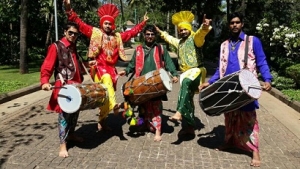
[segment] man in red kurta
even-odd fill
[[[75,42],[79,34],[79,29],[77,23],[68,23],[64,29],[64,37],[58,41],[50,45],[45,59],[41,67],[40,82],[43,90],[47,90],[48,91],[52,89],[52,85],[48,82],[54,72],[55,82],[53,90],[47,109],[58,113],[58,123],[60,143],[59,157],[68,157],[67,147],[66,145],[67,141],[83,141],[83,139],[75,135],[74,134],[75,129],[77,122],[79,111],[69,114],[63,111],[58,104],[57,100],[60,87],[61,87],[65,84],[82,83],[83,79],[80,72],[82,70],[80,66],[79,61],[76,50],[76,46]]]
[[[95,82],[103,83],[107,90],[109,95],[108,99],[103,106],[99,107],[100,110],[99,115],[98,130],[104,129],[108,129],[105,124],[104,121],[108,115],[111,110],[114,110],[114,113],[117,114],[121,104],[116,103],[116,99],[115,94],[116,86],[118,75],[115,66],[119,58],[125,61],[128,61],[124,52],[123,43],[129,40],[136,35],[142,30],[148,19],[147,15],[144,16],[144,21],[134,27],[130,30],[121,33],[115,32],[115,18],[118,16],[119,12],[116,6],[112,4],[106,4],[98,8],[98,14],[100,18],[100,29],[87,24],[82,21],[78,16],[71,8],[70,4],[70,0],[64,0],[65,7],[68,18],[68,20],[75,22],[79,25],[79,29],[82,34],[90,38],[90,44],[88,52],[88,57],[95,61],[90,62],[91,70],[91,74]]]

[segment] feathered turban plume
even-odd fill
[[[104,21],[110,21],[112,24],[112,29],[114,30],[116,28],[115,24],[115,20],[118,15],[119,15],[119,11],[117,7],[115,5],[111,4],[105,4],[98,8],[98,15],[100,18],[100,27],[102,27]]]
[[[191,24],[194,19],[194,14],[189,11],[183,11],[175,13],[172,17],[172,23],[178,27],[178,29],[184,28],[190,31],[192,31],[192,26]]]

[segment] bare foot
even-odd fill
[[[85,141],[84,140],[83,138],[78,136],[74,134],[70,134],[67,138],[68,141],[81,142]]]
[[[98,131],[101,131],[102,129],[102,127],[100,123],[98,121],[97,126]]]
[[[59,157],[61,157],[65,158],[69,156],[67,151],[66,144],[67,143],[62,143],[64,144],[60,144]]]
[[[157,142],[162,140],[161,133],[161,131],[160,130],[156,130],[155,133],[154,141],[158,141]]]
[[[119,113],[119,109],[121,108],[121,103],[119,103],[115,105],[113,109],[114,114],[116,117]]]
[[[176,114],[170,117],[169,116],[169,120],[174,121],[181,121],[182,120],[182,116],[181,115],[178,111],[175,113]]]
[[[159,142],[160,140],[161,142],[162,138],[160,135],[155,135],[154,140],[155,141]]]
[[[251,161],[250,166],[256,167],[260,167],[260,163],[261,163],[260,159],[259,152],[255,151],[253,151],[253,157]]]
[[[111,131],[113,130],[109,127],[105,125],[100,123],[99,121],[97,124],[98,131]]]

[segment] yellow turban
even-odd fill
[[[194,19],[194,14],[189,11],[183,11],[175,13],[172,17],[172,23],[178,27],[178,29],[184,28],[190,31],[192,31],[192,26],[191,24]]]

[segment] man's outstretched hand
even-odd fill
[[[211,19],[207,19],[206,16],[206,14],[204,14],[202,23],[203,29],[208,29],[212,20]]]
[[[144,21],[148,21],[149,19],[148,14],[147,16],[147,11],[144,16]]]
[[[63,3],[66,11],[70,11],[71,9],[70,0],[63,0]]]

